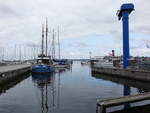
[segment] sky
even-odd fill
[[[18,58],[21,53],[23,57],[33,57],[33,46],[39,48],[41,44],[41,28],[45,21],[47,16],[48,22],[49,31],[55,30],[56,32],[58,25],[60,29],[61,57],[64,58],[89,58],[89,53],[90,51],[92,56],[101,56],[108,55],[114,48],[116,55],[122,55],[122,21],[118,21],[116,14],[117,11],[123,3],[134,3],[135,7],[135,11],[131,13],[129,23],[130,21],[130,55],[135,56],[150,56],[150,50],[146,46],[147,44],[150,45],[150,41],[149,37],[150,33],[150,26],[149,22],[150,18],[150,6],[149,8],[150,0],[0,0],[0,57],[4,56],[3,57],[12,59],[16,57]],[[48,37],[49,43],[49,49],[51,45],[50,40],[52,39],[52,35],[50,32]],[[41,51],[37,49],[38,53]],[[58,56],[56,53],[56,57]],[[56,45],[57,48],[57,42]],[[55,52],[58,53],[58,51]]]

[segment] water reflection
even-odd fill
[[[55,81],[55,77],[53,73],[49,74],[32,74],[32,82],[33,80],[35,87],[36,85],[39,90],[40,90],[41,96],[41,101],[42,113],[48,113],[48,111],[52,109],[53,107],[54,109],[56,105],[55,101],[56,97],[54,96],[56,96],[55,92],[56,94]]]
[[[128,85],[124,85],[123,91],[124,93],[123,92],[124,96],[127,96],[131,94],[131,90],[129,86]],[[130,108],[130,103],[125,103],[124,105],[124,109],[126,109]]]
[[[103,99],[123,96],[123,85],[127,85],[127,86],[131,87],[130,93],[132,94],[136,94],[140,92],[140,93],[144,91],[150,91],[150,83],[139,83],[136,81],[133,82],[129,80],[114,78],[115,77],[110,77],[103,75],[92,75],[91,77],[91,73],[90,66],[86,65],[85,66],[81,66],[80,62],[74,62],[72,69],[68,70],[58,70],[57,73],[42,75],[33,75],[16,85],[6,93],[0,96],[0,113],[55,113],[95,113],[96,109],[96,102],[97,98]],[[110,108],[110,111],[114,111],[116,108]],[[134,88],[132,87],[139,87],[138,88],[140,89]],[[120,107],[119,107],[116,109],[120,109]],[[121,105],[121,109],[123,108]]]
[[[132,87],[137,88],[137,93],[141,93],[148,92],[150,91],[150,83],[146,82],[143,82],[135,80],[128,79],[115,77],[115,76],[112,77],[108,75],[104,75],[100,74],[92,73],[92,77],[97,78],[95,79],[99,79],[108,80],[119,84],[123,84],[124,85],[124,89],[123,93],[124,95],[128,95],[130,92],[130,88],[128,87]]]
[[[137,88],[136,93],[136,94],[139,93],[149,92],[150,90],[150,83],[146,82],[142,82],[140,81],[127,79],[123,78],[119,78],[114,76],[112,77],[108,75],[104,75],[100,74],[92,73],[92,77],[96,77],[94,78],[99,79],[107,80],[120,84],[124,85],[123,86],[122,92],[122,96],[126,96],[131,95],[131,91],[132,91],[131,89],[132,87]],[[125,105],[124,103],[124,109],[127,109],[131,107],[131,104],[130,103],[126,103]]]
[[[53,112],[55,109],[59,109],[60,105],[60,83],[61,79],[60,78],[60,74],[64,73],[67,70],[63,69],[59,69],[58,71],[57,69],[57,73],[55,72],[56,73],[44,74],[32,74],[32,80],[34,84],[34,86],[35,86],[39,89],[40,93],[41,96],[40,96],[42,112],[43,113]]]
[[[14,87],[21,82],[30,76],[30,73],[26,73],[22,75],[14,78],[15,79],[9,80],[9,81],[5,83],[0,85],[0,95],[4,93],[6,93],[6,91]]]

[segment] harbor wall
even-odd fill
[[[3,72],[0,72],[0,84],[4,84],[11,81],[17,77],[22,75],[23,74],[31,71],[31,67],[29,66],[25,66],[27,67],[18,68],[16,69]]]
[[[91,66],[93,67],[91,69],[93,73],[107,74],[108,75],[119,77],[130,79],[144,81],[150,82],[150,71],[142,71],[127,69],[113,68],[101,67]]]

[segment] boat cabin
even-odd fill
[[[43,64],[52,65],[53,63],[51,59],[51,56],[41,56],[43,57],[39,56],[37,60],[37,64]]]

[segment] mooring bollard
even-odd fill
[[[106,113],[106,107],[104,106],[100,106],[100,113]]]
[[[96,111],[96,113],[106,113],[106,107],[103,105],[97,104]]]

